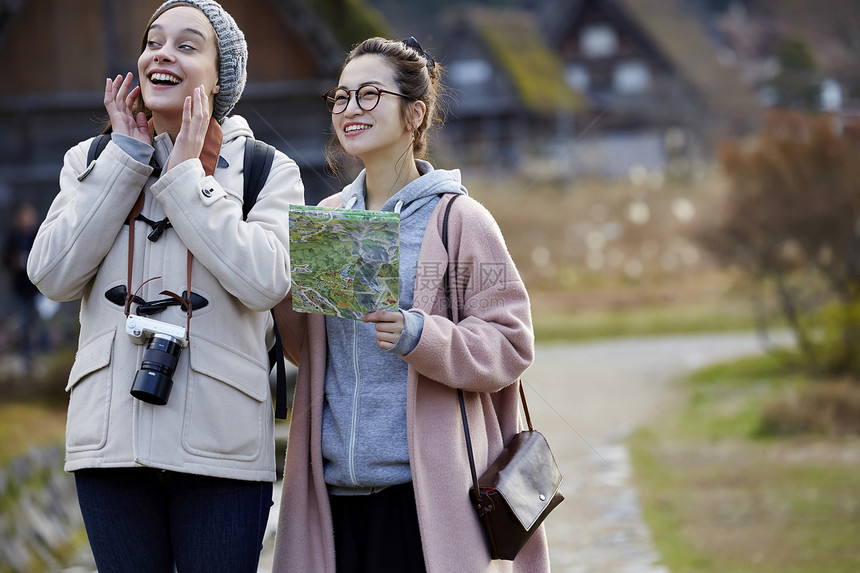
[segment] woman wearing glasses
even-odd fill
[[[65,469],[75,473],[78,497],[96,563],[100,572],[256,572],[275,479],[273,416],[266,343],[272,323],[267,310],[283,299],[289,287],[288,231],[285,222],[290,203],[302,202],[303,188],[295,162],[276,152],[269,175],[246,219],[243,215],[244,144],[253,134],[244,118],[229,115],[245,86],[247,51],[244,35],[231,16],[212,0],[168,0],[154,13],[144,31],[138,66],[138,86],[132,89],[132,74],[106,80],[104,101],[112,132],[97,159],[90,157],[92,137],[68,150],[60,177],[60,189],[37,236],[28,263],[29,276],[42,292],[55,300],[81,299],[79,349],[70,375]]]
[[[428,130],[436,123],[442,69],[411,39],[401,42],[372,38],[356,46],[347,57],[336,87],[325,94],[337,142],[346,153],[359,159],[365,168],[350,185],[320,204],[332,207],[400,212],[400,254],[399,311],[375,311],[359,321],[293,311],[289,297],[275,308],[287,358],[299,366],[275,551],[275,571],[331,572],[426,571],[433,572],[507,570],[535,572],[549,570],[544,532],[536,533],[514,562],[492,561],[467,493],[471,480],[456,388],[464,388],[479,471],[497,456],[518,425],[516,381],[533,359],[533,338],[528,296],[492,215],[467,195],[458,171],[436,169],[426,161]],[[444,211],[454,196],[448,231],[450,261],[457,269],[454,287],[459,319],[456,325],[448,316],[442,278],[449,260],[440,236]]]

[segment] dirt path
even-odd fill
[[[547,436],[565,478],[562,489],[566,499],[546,521],[554,573],[665,573],[641,515],[636,492],[631,485],[631,468],[624,440],[635,428],[660,415],[680,397],[672,382],[682,374],[710,363],[761,351],[760,343],[753,335],[722,335],[680,336],[615,340],[574,345],[539,345],[535,363],[525,375],[527,397],[535,427]]]

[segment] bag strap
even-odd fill
[[[476,495],[480,496],[480,491],[469,428],[463,392],[462,388],[457,388],[458,396],[468,455],[473,484]],[[453,321],[453,301],[449,276],[451,263],[450,252],[448,258],[449,267],[443,275],[443,286],[447,304],[448,318]],[[455,195],[449,200],[445,210],[442,227],[442,245],[448,253],[448,224],[449,216],[453,203],[460,195]],[[533,431],[532,423],[529,412],[522,382],[518,381],[520,395],[527,424],[529,430]]]
[[[255,203],[260,192],[267,178],[273,162],[275,151],[274,147],[262,141],[247,137],[244,154],[243,173],[244,178],[243,201],[243,220],[247,219],[248,214]]]
[[[474,458],[463,392],[462,388],[457,388],[458,398],[464,430],[466,444],[471,473],[475,491],[480,492],[479,487],[477,473]],[[449,319],[453,320],[453,301],[449,276],[451,264],[450,252],[447,260],[449,267],[443,275],[443,286],[447,303],[446,307]],[[447,203],[443,219],[441,240],[447,253],[448,251],[448,222],[451,209],[454,202],[460,195],[454,195]]]
[[[108,133],[104,133],[96,136],[92,142],[88,150],[87,161],[87,166],[100,155],[111,139],[111,135]]]

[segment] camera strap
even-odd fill
[[[137,216],[142,210],[144,202],[144,192],[142,189],[140,194],[128,216],[129,234],[127,264],[127,290],[124,310],[126,316],[130,316],[130,309],[134,298],[134,294],[131,288],[133,267],[134,245],[134,222]]]
[[[144,204],[144,190],[140,194],[128,217],[129,232],[127,266],[127,278],[125,308],[125,315],[129,316],[135,292],[131,289],[133,274],[134,242],[135,230],[134,223],[141,212]],[[179,300],[186,309],[186,341],[190,341],[190,322],[192,315],[191,286],[191,277],[192,255],[189,249],[187,252],[187,281],[186,298],[166,290],[159,293]]]

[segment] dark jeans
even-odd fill
[[[336,569],[338,573],[420,573],[425,571],[425,565],[412,482],[389,487],[377,493],[357,496],[329,496],[332,512],[335,539]]]
[[[272,483],[233,480],[143,468],[77,470],[75,474],[78,498],[90,543],[99,572],[172,573],[175,569],[182,573],[206,572],[253,573],[257,571],[262,542],[272,502]]]

